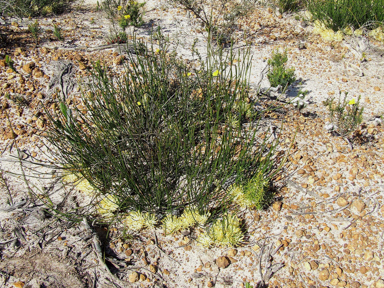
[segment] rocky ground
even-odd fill
[[[112,227],[107,237],[107,228],[92,227],[92,223],[72,223],[54,218],[44,211],[44,199],[33,203],[30,191],[48,191],[53,199],[57,199],[56,210],[82,202],[81,192],[72,191],[71,197],[62,198],[66,188],[55,182],[56,171],[34,168],[27,162],[10,157],[18,155],[23,160],[45,159],[39,135],[47,124],[44,109],[57,110],[58,88],[65,87],[69,105],[81,105],[78,96],[92,62],[100,59],[117,74],[121,72],[125,57],[120,45],[107,43],[106,38],[111,28],[110,23],[91,1],[75,4],[71,11],[60,16],[38,19],[43,30],[37,43],[26,30],[35,19],[14,19],[0,28],[8,35],[8,41],[0,50],[0,102],[1,108],[0,137],[2,178],[0,205],[0,245],[1,249],[0,282],[3,287],[243,287],[246,282],[260,286],[263,281],[271,287],[384,287],[383,247],[384,243],[383,205],[384,149],[383,126],[377,117],[383,114],[384,45],[372,39],[347,37],[341,42],[328,42],[313,33],[311,23],[300,22],[292,15],[280,15],[270,8],[260,5],[248,18],[239,20],[237,31],[239,48],[246,42],[251,44],[252,56],[251,87],[268,87],[268,81],[261,74],[274,48],[287,48],[290,66],[294,66],[299,79],[282,99],[288,100],[297,94],[299,88],[309,90],[310,105],[300,112],[288,105],[268,114],[268,125],[275,125],[282,138],[281,149],[287,149],[294,140],[284,173],[276,181],[277,192],[274,204],[265,211],[241,211],[247,232],[245,244],[233,249],[203,248],[189,235],[164,236],[160,230],[147,231],[124,238],[119,227]],[[178,54],[185,59],[192,59],[190,48],[195,38],[199,39],[198,49],[204,51],[206,43],[199,21],[180,8],[174,8],[168,3],[149,0],[146,5],[145,25],[135,31],[139,38],[149,42],[150,28],[160,26],[175,46],[178,42]],[[324,127],[330,119],[322,102],[330,96],[337,96],[340,91],[348,91],[351,97],[361,96],[364,113],[364,122],[355,133],[353,143],[329,133]],[[52,32],[54,23],[63,28],[64,41],[57,41]],[[11,55],[17,74],[7,66],[4,55]]]

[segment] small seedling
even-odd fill
[[[17,95],[13,96],[11,100],[19,107],[25,107],[29,105],[30,103],[30,101],[24,96],[20,95]]]
[[[54,29],[53,33],[56,38],[61,41],[64,41],[64,39],[61,33],[61,31],[62,29],[56,25],[54,25]]]
[[[128,39],[128,38],[127,34],[124,32],[120,32],[116,34],[111,34],[107,39],[107,44],[114,44],[119,43],[117,44],[126,43]]]
[[[362,55],[360,61],[362,62],[366,62],[367,61],[367,57],[365,52],[362,52]]]
[[[40,30],[39,22],[36,20],[33,24],[29,24],[28,27],[29,32],[31,33],[33,37],[36,41],[37,43],[39,39],[39,35],[41,28]]]
[[[14,67],[14,61],[12,60],[11,59],[7,54],[5,57],[5,62],[11,70],[15,72],[16,73],[18,73]]]

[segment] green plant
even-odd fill
[[[7,54],[5,57],[5,62],[10,69],[16,73],[18,73],[14,67],[14,62]]]
[[[294,77],[295,72],[294,68],[286,69],[285,65],[288,60],[286,49],[283,54],[273,50],[271,58],[268,61],[268,63],[270,70],[267,75],[267,77],[272,87],[282,86],[284,89],[290,85],[296,80],[295,75]]]
[[[118,33],[113,33],[107,37],[107,44],[113,44],[117,43],[121,44],[122,43],[126,43],[128,39],[128,37],[126,33],[124,32],[120,32]]]
[[[146,3],[138,3],[137,1],[125,0],[104,0],[101,4],[103,9],[112,23],[116,21],[124,31],[126,27],[131,26],[140,27],[144,23],[142,18],[143,14],[142,8]]]
[[[64,37],[62,36],[61,31],[62,29],[56,25],[54,25],[54,29],[53,33],[56,38],[61,41],[64,41]]]
[[[300,9],[303,5],[302,6],[303,2],[302,0],[274,0],[274,4],[279,8],[279,12],[281,13],[290,12],[294,12]]]
[[[248,282],[245,283],[245,288],[253,288],[253,286]]]
[[[222,187],[231,176],[242,183],[260,173],[268,177],[276,172],[276,161],[272,160],[278,141],[267,142],[268,136],[261,143],[255,140],[258,129],[256,112],[248,115],[241,104],[234,114],[233,106],[235,101],[246,101],[249,89],[247,81],[250,65],[249,50],[239,51],[236,58],[232,49],[226,53],[221,49],[215,50],[208,44],[208,56],[198,69],[192,69],[176,58],[176,52],[167,53],[168,43],[159,35],[159,48],[148,47],[142,50],[143,44],[134,39],[128,52],[128,59],[125,74],[119,81],[107,74],[107,69],[99,65],[94,65],[92,84],[85,86],[82,100],[86,108],[81,111],[62,102],[59,106],[61,112],[52,115],[47,110],[48,124],[47,139],[52,146],[51,152],[58,160],[61,169],[87,180],[95,199],[111,195],[115,205],[110,216],[121,217],[128,211],[154,214],[159,222],[163,217],[181,210],[196,209],[202,215],[209,213],[221,214],[229,204],[228,191]],[[237,125],[229,126],[226,119],[237,113],[239,121]],[[91,204],[96,207],[99,201]]]
[[[363,120],[362,116],[364,109],[363,107],[359,108],[360,102],[360,95],[357,100],[354,98],[348,102],[347,97],[348,93],[346,91],[343,99],[341,99],[342,92],[340,92],[338,101],[336,104],[333,96],[322,103],[327,107],[330,114],[330,119],[332,127],[331,126],[329,130],[337,131],[342,137],[347,136],[356,129],[356,128]]]
[[[307,0],[307,8],[312,15],[314,20],[318,20],[323,23],[326,27],[331,29],[335,32],[350,27],[357,29],[369,23],[374,22],[376,23],[384,21],[384,4],[383,0],[374,0],[370,1],[364,0]]]
[[[35,38],[35,39],[37,43],[39,39],[39,35],[41,31],[41,29],[39,25],[39,22],[37,20],[33,23],[28,25],[28,29],[31,34],[32,34],[33,38]]]

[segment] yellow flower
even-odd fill
[[[125,20],[126,19],[130,19],[131,16],[129,15],[124,15]]]
[[[131,230],[138,231],[145,227],[145,220],[143,216],[143,214],[138,211],[134,212],[130,212],[128,215],[125,219],[124,223],[130,231]]]
[[[192,73],[190,72],[186,74],[188,75],[186,76],[191,76]]]
[[[119,12],[122,8],[122,6],[118,6],[117,9]]]
[[[160,53],[160,49],[156,49],[155,54],[159,54]]]
[[[141,104],[140,100],[138,103],[137,101],[137,105],[140,106]]]
[[[205,231],[197,237],[197,241],[202,245],[208,247],[212,245],[220,246],[224,247],[226,246],[232,247],[237,246],[244,240],[244,235],[241,229],[240,221],[237,216],[232,214],[228,214],[221,219],[215,221],[210,229]]]
[[[108,214],[115,211],[119,208],[119,205],[117,203],[117,199],[115,196],[108,194],[99,202],[98,212],[101,214]]]
[[[215,77],[219,75],[220,74],[218,70],[217,70],[215,71],[214,71],[212,75]]]
[[[353,100],[350,100],[348,104],[351,105],[356,104],[356,103],[355,99],[351,99]]]

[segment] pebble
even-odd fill
[[[365,274],[369,271],[368,270],[366,267],[362,266],[363,267],[360,267],[359,271],[361,272],[359,273]]]
[[[13,283],[13,286],[16,288],[23,288],[25,285],[25,283],[21,281],[20,281]]]
[[[347,206],[349,203],[345,198],[341,197],[340,196],[337,200],[337,205],[339,205],[341,207]]]
[[[36,122],[37,127],[41,129],[43,129],[45,124],[43,119],[41,119],[39,118]]]
[[[351,211],[355,213],[355,214],[359,214],[364,210],[366,206],[364,202],[362,200],[358,199],[356,200],[354,200],[351,205]]]
[[[304,234],[304,230],[300,229],[301,230],[297,230],[296,229],[295,234],[298,238],[302,238],[300,237],[304,236],[305,232]]]
[[[381,279],[379,280],[375,283],[376,288],[384,288],[384,280]]]
[[[168,276],[169,274],[170,276],[170,273],[167,269],[163,269],[163,274]]]
[[[232,257],[236,256],[237,252],[237,250],[235,249],[230,249],[227,254],[228,256]]]
[[[253,245],[251,249],[256,252],[260,249],[260,246],[256,244],[254,246]],[[241,253],[239,254],[243,254],[245,253]]]
[[[328,280],[330,275],[328,269],[323,269],[325,270],[320,271],[319,276],[319,280],[324,281]]]
[[[281,201],[277,201],[273,203],[272,207],[276,212],[277,210],[277,212],[281,210],[282,206],[282,202]]]
[[[334,280],[333,278],[330,282],[330,284],[334,286],[338,285],[339,281],[336,277]]]
[[[227,257],[223,256],[216,258],[216,263],[219,268],[226,268],[230,265],[230,261]]]
[[[139,279],[139,274],[136,272],[134,272],[130,274],[129,277],[129,282],[132,283],[137,282]]]
[[[373,260],[374,256],[374,253],[371,251],[367,251],[364,255],[364,259],[365,261],[369,261]]]
[[[44,76],[44,74],[39,68],[35,68],[34,70],[33,68],[32,75],[36,78],[40,78]]]
[[[312,270],[316,270],[319,266],[317,262],[313,260],[311,261],[310,262],[310,266]]]
[[[149,268],[152,273],[156,273],[157,271],[157,267],[155,265],[151,264],[150,266],[149,264]]]
[[[121,65],[123,62],[125,58],[123,57],[125,56],[120,55],[122,56],[119,56],[113,59],[113,63],[116,65]]]
[[[336,270],[337,275],[340,277],[343,273],[342,269],[339,267],[337,267]]]
[[[22,66],[22,70],[26,73],[29,74],[31,74],[34,68],[35,68],[35,64],[34,62],[30,62]]]
[[[308,271],[311,271],[312,270],[311,266],[309,262],[305,262],[304,264],[304,268]]]

